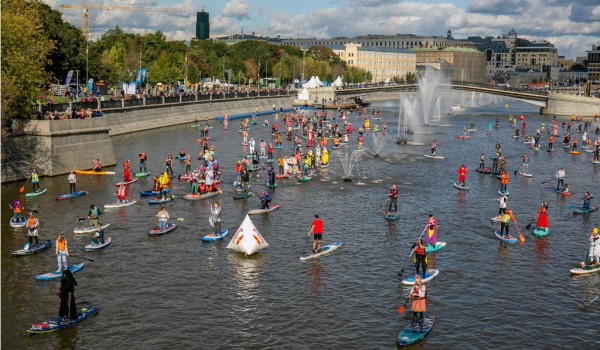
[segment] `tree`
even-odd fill
[[[416,79],[416,74],[412,72],[407,72],[404,78],[404,79],[407,84],[413,84],[416,82],[417,78]]]
[[[28,1],[18,0],[2,0],[1,26],[2,46],[1,44],[2,73],[1,90],[3,137],[6,125],[6,120],[10,117],[30,118],[35,110],[33,102],[39,94],[42,86],[48,82],[49,75],[44,68],[49,62],[47,56],[55,47],[53,42],[44,35],[42,23],[40,19],[40,2],[35,0]]]

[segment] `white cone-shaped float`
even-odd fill
[[[269,246],[255,226],[248,215],[244,220],[227,246],[228,249],[232,249],[247,255],[251,255]]]

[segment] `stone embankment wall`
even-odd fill
[[[578,117],[592,117],[596,115],[600,115],[600,98],[581,96],[551,92],[548,97],[548,101],[546,107],[542,107],[540,111],[541,114],[563,116],[569,116],[574,115]]]
[[[8,182],[27,178],[35,168],[40,175],[52,176],[67,173],[75,169],[84,169],[92,167],[92,160],[98,158],[106,165],[115,165],[115,159],[113,147],[109,134],[108,120],[104,118],[92,118],[90,119],[72,119],[59,121],[43,120],[14,120],[13,125],[13,132],[4,142],[2,148],[2,182]]]
[[[192,124],[196,115],[202,121],[207,117],[211,120],[225,115],[253,114],[258,107],[259,112],[272,111],[274,104],[278,111],[280,107],[289,108],[294,96],[241,98],[233,100],[196,102],[134,107],[116,110],[105,110],[103,118],[79,119],[72,119],[56,121],[46,120],[14,120],[13,130],[2,145],[2,183],[26,179],[34,168],[43,176],[54,176],[68,173],[75,169],[91,169],[93,160],[99,158],[104,166],[116,165],[116,161],[110,136],[114,136],[182,124]]]

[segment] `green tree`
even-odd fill
[[[49,76],[44,68],[49,62],[47,56],[55,47],[53,42],[44,34],[40,11],[41,2],[33,0],[29,1],[17,0],[2,0],[1,29],[2,43],[1,47],[2,77],[1,81],[2,93],[1,99],[2,105],[1,115],[4,135],[7,117],[13,117],[30,118],[35,109],[33,102],[41,91],[41,87],[47,83]]]
[[[417,80],[416,74],[412,72],[407,72],[404,78],[406,84],[414,84]]]

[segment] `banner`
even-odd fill
[[[140,68],[137,73],[135,82],[137,83],[141,83],[142,81],[142,69]]]
[[[93,92],[93,80],[94,82],[93,78],[90,78],[87,83],[87,91],[89,92]]]
[[[146,81],[147,74],[147,70],[146,68],[142,68],[141,71],[141,78],[140,83],[144,83],[142,82]]]
[[[127,87],[126,93],[131,95],[135,95],[137,92],[137,86],[136,82],[131,82]]]
[[[70,85],[73,73],[73,70],[70,70],[67,75],[65,82],[65,86],[69,87],[69,85]]]

